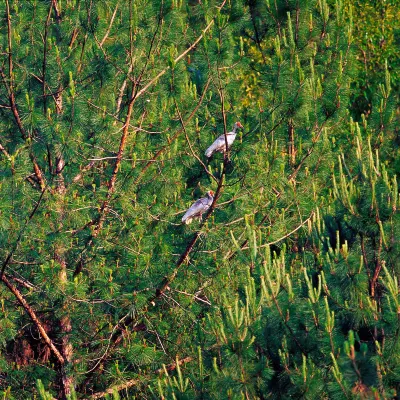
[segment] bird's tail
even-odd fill
[[[210,158],[215,151],[214,144],[212,145],[208,148],[207,149],[205,152],[206,157],[209,158]]]
[[[192,222],[192,217],[189,212],[187,212],[183,215],[182,219],[182,223],[189,224]]]
[[[182,219],[182,223],[186,224],[187,225],[191,223],[192,222],[192,218],[190,217],[185,217],[185,215]]]

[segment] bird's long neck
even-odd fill
[[[237,134],[237,130],[239,128],[235,125],[237,124],[235,124],[231,133],[232,134],[236,135]]]

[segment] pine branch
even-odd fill
[[[12,276],[13,277],[8,277],[10,278],[14,281],[16,282],[27,289],[31,290],[36,288],[35,287],[35,286],[29,282],[25,280]]]
[[[289,237],[296,232],[311,220],[315,213],[312,211],[309,217],[300,224],[297,227],[287,234],[271,242],[265,243],[259,246],[258,247],[258,248],[262,248],[276,244],[285,239]],[[248,246],[241,246],[241,250],[246,250],[251,248]]]
[[[117,105],[115,115],[115,117],[118,117],[120,110],[124,93],[127,85],[129,75],[131,74],[133,67],[133,62],[131,62],[128,70],[127,75],[123,82],[119,91],[119,93],[117,101]],[[116,122],[118,121],[114,121],[114,125]]]
[[[149,304],[155,305],[155,300],[159,298],[163,293],[175,279],[180,269],[190,254],[198,240],[201,234],[201,230],[213,212],[216,206],[216,203],[220,195],[222,189],[227,167],[229,161],[228,154],[228,150],[226,132],[226,113],[224,103],[224,95],[221,83],[221,79],[218,71],[218,81],[219,93],[221,104],[221,111],[224,124],[224,131],[227,151],[224,152],[224,158],[222,171],[214,197],[213,201],[204,219],[199,228],[180,257],[173,272],[161,282],[161,284],[157,287],[155,295],[148,300]]]
[[[193,157],[201,164],[204,170],[209,177],[217,183],[218,183],[218,181],[212,173],[211,174],[207,167],[194,151],[187,133],[185,124],[182,118],[182,116],[179,107],[175,98],[174,99],[175,107],[178,114],[179,120],[181,124],[183,132],[184,132],[185,136],[187,142]]]
[[[65,361],[63,357],[47,334],[46,330],[34,311],[16,287],[11,284],[4,273],[3,273],[0,278],[7,287],[14,295],[30,317],[33,322],[38,329],[44,341],[50,348],[53,353],[56,357],[60,364],[63,365]]]
[[[23,127],[21,120],[16,103],[15,98],[14,92],[12,86],[11,78],[9,79],[11,84],[7,84],[7,79],[2,68],[0,68],[0,74],[2,78],[4,85],[6,88],[8,95],[10,104],[10,108],[13,114],[15,121],[23,139],[26,140],[27,136],[24,128]],[[12,66],[12,61],[11,64]]]
[[[75,41],[78,36],[79,32],[79,30],[76,26],[76,28],[74,28],[72,32],[71,37],[69,44],[69,46],[72,50],[72,47]]]
[[[117,174],[122,160],[123,154],[126,144],[129,128],[134,103],[135,102],[131,101],[128,107],[127,115],[125,121],[116,160],[113,170],[111,178],[108,184],[108,190],[106,198],[101,206],[100,213],[96,227],[93,234],[95,238],[99,233],[102,227],[105,217],[107,213],[107,207],[111,198],[111,197],[115,190],[115,186],[117,178]],[[134,87],[132,90],[132,97],[134,94]]]
[[[118,1],[115,8],[113,13],[107,30],[103,38],[100,42],[100,46],[101,48],[108,37],[110,32],[116,15],[119,5],[119,1]]]
[[[229,157],[229,150],[227,133],[226,122],[225,101],[223,90],[221,82],[221,78],[219,64],[219,58],[218,60],[217,74],[218,78],[218,93],[220,98],[221,104],[221,112],[223,119],[223,131],[225,143],[224,160],[224,167]],[[219,35],[220,44],[220,48],[222,46],[221,39],[221,35]]]
[[[115,190],[115,186],[118,172],[122,159],[129,131],[131,117],[132,115],[133,107],[137,98],[137,87],[140,83],[149,61],[154,42],[162,20],[161,15],[151,41],[146,61],[138,79],[135,82],[132,88],[131,94],[124,126],[123,126],[119,149],[117,155],[111,177],[108,184],[108,190],[106,198],[101,206],[99,215],[96,222],[96,226],[92,236],[89,242],[89,246],[93,242],[93,238],[97,237],[102,228],[106,216],[108,212],[108,205]],[[76,275],[77,270],[75,270]]]
[[[132,387],[137,386],[143,383],[143,379],[151,379],[151,376],[146,376],[139,379],[133,379],[126,382],[122,384],[114,386],[102,392],[99,392],[92,395],[89,398],[93,400],[100,399],[115,392],[119,392],[123,390],[126,390]],[[176,362],[172,363],[164,367],[168,371],[172,371],[176,369],[177,364],[180,366],[193,361],[193,357],[187,357]],[[164,368],[159,368],[161,369],[156,370],[154,375],[158,375],[165,372]]]
[[[12,92],[13,90],[13,70],[12,49],[12,36],[11,17],[9,4],[9,0],[6,0],[6,4],[7,24],[7,30],[8,50],[8,64],[9,70],[10,84],[10,88]]]
[[[12,112],[23,139],[26,139],[26,134],[24,129],[22,125],[21,119],[19,115],[15,99],[14,88],[13,66],[12,49],[12,34],[11,17],[9,5],[9,0],[6,0],[7,27],[8,52],[9,86],[7,83],[5,75],[2,69],[0,67],[0,73],[7,90],[9,97],[10,104]]]
[[[293,120],[291,119],[289,120],[288,129],[288,146],[289,164],[291,166],[295,166],[296,156],[295,142],[294,135],[294,129]]]
[[[0,151],[9,159],[10,159],[10,155],[6,149],[5,149],[1,143],[0,144]]]
[[[175,134],[169,141],[169,144],[163,147],[159,150],[152,156],[150,161],[143,167],[135,181],[133,185],[137,186],[144,174],[147,170],[155,161],[162,154],[167,150],[170,146],[179,136],[183,131],[183,129],[179,129]],[[187,125],[195,115],[198,110],[202,104],[208,88],[211,82],[211,78],[209,78],[206,83],[204,87],[203,92],[197,104],[190,114],[186,120],[184,124]]]
[[[371,297],[375,297],[376,293],[375,294],[376,290],[377,283],[382,267],[382,262],[377,258],[373,277],[372,278],[370,283],[370,287]]]
[[[185,57],[190,51],[192,51],[201,40],[214,23],[215,19],[212,19],[211,21],[202,32],[202,33],[195,41],[192,45],[177,57],[174,60],[174,64],[178,63],[181,59]],[[145,93],[146,93],[148,89],[152,86],[172,67],[168,66],[154,77],[147,85],[136,93],[135,98],[136,99]],[[220,7],[216,7],[220,10],[222,9],[226,2],[226,0],[224,0]]]
[[[46,75],[47,53],[47,48],[48,42],[47,44],[48,31],[51,14],[53,7],[53,2],[50,3],[48,14],[47,17],[45,24],[44,36],[43,41],[43,52],[42,73],[42,81],[43,103],[43,112],[45,116],[47,110],[46,103],[47,98],[46,95]]]
[[[56,16],[57,23],[59,23],[61,20],[61,15],[57,0],[50,0],[52,1],[52,5],[54,8]]]
[[[13,65],[12,50],[12,34],[11,17],[9,5],[9,0],[6,0],[7,24],[8,46],[8,55],[9,77],[9,83],[7,83],[7,79],[2,68],[0,68],[0,73],[5,87],[8,94],[11,110],[13,114],[15,121],[23,139],[27,140],[28,136],[22,124],[15,98],[14,89]],[[30,157],[33,164],[34,170],[37,178],[42,189],[46,186],[39,166],[34,156],[30,150]]]
[[[22,228],[19,233],[17,238],[13,246],[5,260],[2,265],[1,271],[0,274],[0,278],[3,276],[6,269],[11,260],[13,255],[17,248],[22,238],[22,236],[29,223],[30,222],[37,211],[41,202],[46,191],[47,190],[43,189],[39,198],[37,202],[32,211],[26,219],[26,220]]]

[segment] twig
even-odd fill
[[[8,45],[8,55],[9,77],[9,83],[7,83],[6,77],[2,68],[0,68],[0,74],[9,97],[10,107],[19,130],[23,139],[26,140],[28,137],[22,123],[18,110],[15,98],[14,89],[13,67],[12,48],[12,34],[11,17],[9,5],[9,0],[6,0],[7,23]],[[41,187],[43,189],[45,185],[44,179],[40,169],[32,152],[30,150],[30,157],[33,164],[35,173]]]
[[[177,111],[180,122],[183,130],[185,134],[186,140],[189,146],[191,152],[193,156],[203,167],[203,168],[207,174],[208,175],[216,182],[218,183],[218,179],[211,173],[210,172],[207,167],[204,163],[197,155],[194,151],[187,133],[184,121],[183,122],[182,116],[175,98],[174,100],[175,102],[175,107]]]
[[[80,173],[75,176],[72,180],[74,183],[80,180],[84,172],[85,172],[91,169],[95,164],[95,160],[93,160],[87,165],[81,169]]]
[[[114,10],[113,14],[111,18],[110,23],[106,32],[103,38],[100,42],[100,47],[102,47],[105,41],[108,37],[114,21],[119,5],[119,1],[118,1]]]
[[[298,226],[293,230],[287,234],[278,239],[271,242],[266,243],[257,247],[262,248],[263,248],[277,243],[287,238],[297,231],[307,223],[309,222],[314,215],[314,211],[312,211],[309,217],[305,220]],[[245,247],[241,247],[241,250],[245,250],[251,248],[248,246],[243,246]]]
[[[5,270],[10,262],[14,253],[16,250],[24,232],[28,224],[32,219],[36,212],[39,207],[40,204],[46,191],[47,190],[43,189],[39,198],[37,202],[29,216],[27,218],[25,222],[25,223],[20,231],[18,236],[13,246],[5,260],[2,265],[1,271],[0,274],[0,279],[3,277]]]
[[[13,276],[14,277],[10,277],[11,279],[28,289],[36,289],[34,285],[27,281]]]
[[[194,294],[189,293],[175,289],[173,289],[175,292],[186,295],[187,296],[192,297],[196,300],[204,303],[210,306],[211,306],[211,302],[208,300],[203,299],[197,296],[199,292],[198,292]]]
[[[140,379],[132,379],[122,384],[114,386],[104,391],[93,394],[90,399],[94,400],[102,398],[109,394],[113,394],[115,391],[119,392],[141,384],[143,383],[143,377]],[[193,357],[186,357],[186,358],[170,364],[166,366],[155,371],[156,374],[161,374],[165,372],[165,370],[172,371],[176,369],[177,364],[180,366],[193,361]]]
[[[0,151],[9,159],[10,159],[10,155],[6,149],[0,144]]]
[[[123,97],[127,84],[130,73],[131,74],[133,67],[133,62],[131,62],[126,77],[123,82],[120,89],[119,94],[117,101],[117,105],[115,115],[115,117],[117,117],[120,111],[121,106]],[[116,122],[117,121],[114,121],[114,125]]]

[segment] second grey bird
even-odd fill
[[[223,153],[227,150],[226,149],[225,135],[221,135],[216,139],[210,147],[206,150],[205,154],[207,158],[210,158],[215,152],[219,152]],[[236,137],[238,128],[243,128],[243,127],[240,122],[235,122],[234,126],[232,131],[226,134],[226,139],[228,147],[228,149],[231,147]]]

